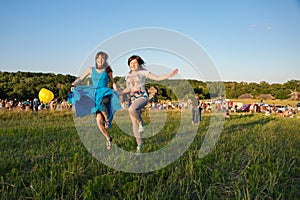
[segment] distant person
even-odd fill
[[[199,101],[199,123],[202,119],[202,114],[203,106],[202,108],[203,104],[202,101]]]
[[[129,58],[127,63],[130,68],[129,73],[125,76],[126,82],[126,88],[119,94],[128,93],[130,94],[129,103],[129,108],[128,108],[130,119],[131,117],[133,132],[136,138],[137,146],[137,153],[141,153],[144,145],[140,133],[144,131],[144,124],[143,120],[141,116],[141,109],[147,105],[148,101],[148,95],[145,89],[145,82],[146,78],[153,79],[151,80],[159,81],[167,79],[177,74],[178,73],[178,69],[173,70],[170,74],[162,75],[158,76],[146,70],[144,60],[140,56],[134,55]]]
[[[35,97],[33,100],[33,109],[36,113],[38,111],[39,101],[39,99]]]
[[[98,52],[95,57],[95,67],[90,67],[77,79],[73,82],[72,87],[77,85],[88,76],[91,75],[92,82],[93,86],[81,86],[75,87],[72,91],[74,95],[73,98],[73,102],[75,103],[76,115],[81,117],[95,112],[98,127],[106,139],[106,144],[107,150],[110,150],[112,145],[112,137],[108,133],[106,129],[111,127],[114,111],[122,109],[120,104],[119,97],[115,91],[117,91],[117,88],[113,78],[113,72],[111,68],[107,62],[108,56],[105,52]],[[108,88],[108,84],[109,80],[111,82],[114,90]]]
[[[200,104],[199,100],[199,96],[198,94],[194,94],[196,95],[192,98],[191,102],[192,106],[191,104],[192,108],[192,125],[197,125],[199,122],[199,102]]]
[[[73,89],[75,88],[71,88],[70,91],[70,93],[68,93],[67,98],[67,102],[69,109],[72,109],[73,103]]]

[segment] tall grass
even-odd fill
[[[66,112],[12,113],[0,113],[0,199],[299,199],[300,194],[299,167],[300,120],[296,118],[280,118],[272,116],[257,115],[233,116],[225,121],[224,129],[220,138],[212,152],[203,158],[199,159],[199,150],[209,125],[209,115],[204,115],[199,127],[196,138],[183,156],[169,166],[153,172],[138,174],[127,173],[115,170],[103,164],[91,156],[82,143],[75,129],[72,113]],[[167,123],[159,135],[145,140],[145,151],[150,152],[165,145],[174,136],[169,134],[177,130],[179,114],[168,113]],[[115,144],[129,150],[134,150],[135,146],[134,138],[123,134],[114,123],[110,131],[115,139]]]

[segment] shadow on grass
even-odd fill
[[[260,117],[259,118],[252,114],[252,115],[235,116],[231,116],[230,120],[228,120],[225,126],[224,130],[235,131],[237,131],[252,127],[259,125],[261,126],[266,124],[275,119],[271,117],[266,118]],[[243,122],[244,121],[246,122]],[[234,123],[235,122],[237,123]]]

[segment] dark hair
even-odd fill
[[[108,64],[106,61],[108,58],[108,54],[102,51],[101,51],[97,53],[95,57],[95,64],[96,68],[98,68],[97,63],[96,61],[99,56],[104,56],[105,61],[105,65],[109,65]]]
[[[136,55],[132,55],[128,60],[128,66],[130,66],[130,62],[135,59],[135,61],[136,59],[139,65],[138,70],[146,70],[145,66],[145,62],[144,61],[141,57]]]

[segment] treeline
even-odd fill
[[[199,94],[201,98],[206,99],[221,95],[224,90],[226,98],[237,98],[243,94],[250,94],[256,97],[262,94],[270,94],[277,99],[288,99],[292,91],[300,91],[300,80],[291,80],[282,84],[277,83],[271,84],[265,81],[258,83],[250,82],[252,83],[242,82],[223,82],[216,84],[213,82],[206,82],[194,80],[166,80],[161,82],[147,81],[146,84],[146,90],[153,86],[157,89],[157,96],[159,100],[170,99],[174,100],[185,97],[189,98],[191,94],[191,90]],[[21,100],[32,99],[37,96],[41,88],[46,88],[52,91],[54,95],[59,101],[67,98],[67,96],[70,91],[71,83],[75,80],[76,76],[50,73],[16,72],[0,72],[0,99],[16,99]],[[115,77],[115,81],[119,87],[125,87],[125,82],[124,77]],[[211,88],[210,85],[214,85]]]
[[[292,92],[300,92],[300,80],[291,80],[286,82],[282,84],[276,83],[271,84],[265,81],[259,83],[251,82],[250,83],[244,82],[206,82],[194,80],[168,80],[159,82],[149,81],[149,86],[155,86],[158,90],[158,94],[163,96],[162,98],[168,96],[172,99],[176,98],[173,92],[181,94],[180,98],[185,97],[190,93],[190,88],[192,88],[194,92],[199,94],[200,98],[205,99],[209,99],[212,97],[224,96],[230,99],[236,99],[240,96],[244,94],[251,94],[255,98],[262,94],[270,94],[277,99],[289,99]]]
[[[262,94],[270,94],[277,99],[286,99],[290,98],[290,93],[300,91],[300,80],[291,80],[282,84],[277,83],[269,84],[268,82],[264,81],[263,81],[259,83],[255,83],[251,82],[251,83],[242,82],[236,83],[238,82],[225,82],[226,94],[227,98],[238,98],[240,95],[245,94],[249,94],[253,95],[254,98]]]
[[[32,99],[38,96],[39,91],[43,88],[47,88],[53,92],[55,97],[59,100],[67,99],[67,95],[70,91],[71,84],[75,79],[75,77],[70,75],[66,75],[50,73],[43,73],[23,72],[17,71],[19,72],[0,72],[0,99],[15,99],[21,100]]]

